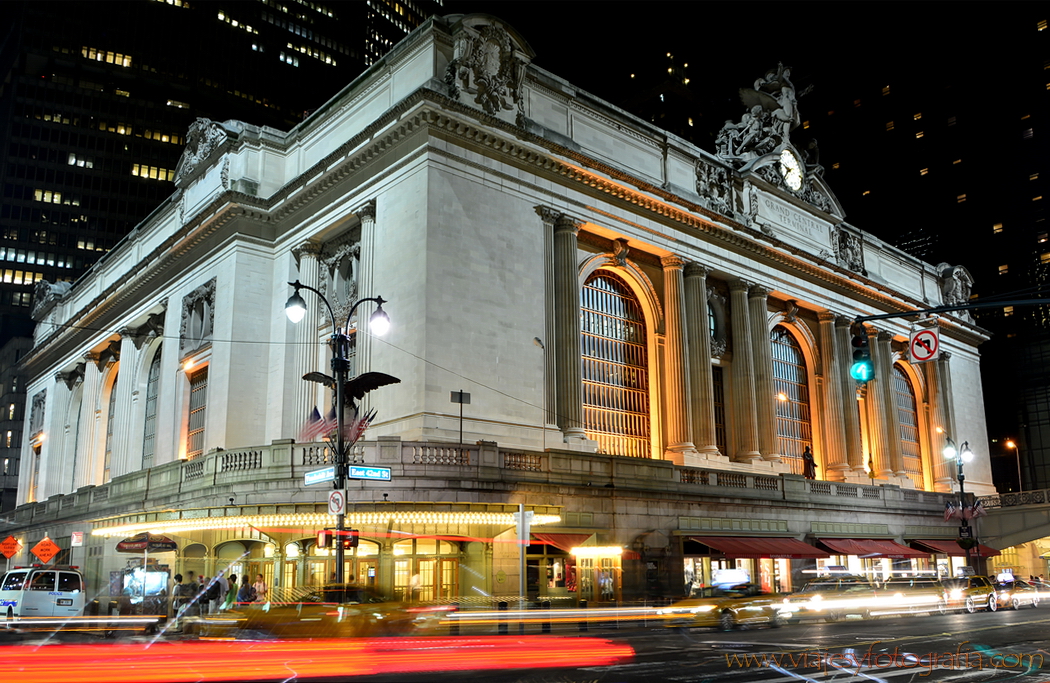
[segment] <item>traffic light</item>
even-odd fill
[[[318,548],[328,548],[332,546],[333,531],[327,530],[322,530],[317,533],[316,546]]]
[[[874,377],[874,370],[867,337],[863,324],[855,324],[851,342],[853,349],[853,363],[850,369],[850,375],[859,383],[866,383]]]
[[[351,549],[359,546],[359,530],[348,530],[343,532],[343,536],[342,541],[344,549]]]

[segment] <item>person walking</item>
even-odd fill
[[[237,594],[237,603],[241,606],[254,602],[256,597],[255,590],[250,581],[249,575],[242,575],[241,584]]]
[[[255,602],[266,602],[269,600],[268,595],[268,587],[263,575],[260,573],[256,575],[256,580],[253,585],[255,592]]]
[[[228,610],[233,608],[234,605],[237,601],[238,588],[237,575],[231,573],[228,582],[229,589],[225,597],[224,609]]]
[[[213,581],[218,586],[214,593],[211,609],[213,614],[217,614],[225,608],[225,603],[230,587],[228,580],[220,572]]]

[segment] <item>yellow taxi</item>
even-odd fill
[[[947,593],[947,601],[949,609],[965,609],[968,613],[973,613],[980,609],[985,609],[992,612],[997,611],[1000,606],[999,598],[994,585],[987,576],[972,575],[943,580]]]
[[[745,583],[726,588],[704,587],[697,596],[677,602],[657,612],[664,620],[665,626],[673,628],[708,627],[728,631],[740,626],[762,624],[777,628],[785,624],[789,614],[783,610],[783,594],[762,592],[757,584]]]
[[[785,611],[801,618],[822,618],[829,622],[838,621],[851,614],[865,614],[868,605],[874,594],[874,587],[865,576],[840,574],[812,579],[805,583],[800,590],[787,596],[783,601]]]
[[[198,629],[201,636],[283,638],[316,638],[382,636],[420,634],[433,630],[454,607],[446,605],[431,606],[413,603],[390,601],[370,589],[352,585],[330,585],[310,590],[294,601],[251,604],[200,621]]]

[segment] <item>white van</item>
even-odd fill
[[[82,615],[85,604],[85,582],[77,567],[69,566],[36,566],[32,567],[17,567],[7,572],[0,580],[0,618],[9,620],[21,617],[69,617]]]

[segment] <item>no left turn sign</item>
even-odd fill
[[[911,333],[909,349],[912,361],[918,363],[925,362],[936,359],[939,355],[939,337],[937,329],[923,329]]]
[[[328,508],[329,514],[334,515],[344,514],[345,510],[345,492],[341,490],[334,490],[329,493]]]

